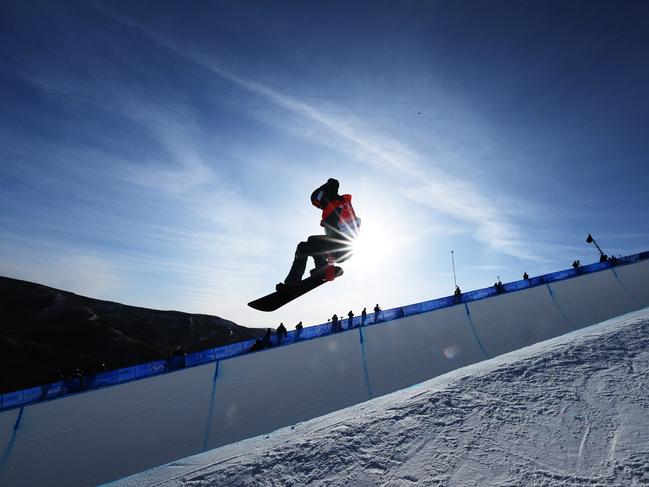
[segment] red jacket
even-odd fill
[[[357,233],[360,226],[360,218],[357,217],[351,203],[352,196],[348,194],[344,194],[332,200],[323,208],[322,215],[321,225],[326,228],[331,228],[349,236],[353,236]]]

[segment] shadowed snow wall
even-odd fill
[[[397,318],[375,324],[373,315],[365,326],[256,353],[246,354],[148,378],[3,411],[0,415],[0,484],[10,486],[87,485],[110,481],[180,458],[317,417],[420,382],[458,368],[596,323],[649,305],[649,260],[639,261],[555,280],[548,278],[537,285],[520,281],[514,291],[497,294],[488,289],[476,291],[477,300],[451,299],[445,307],[428,311],[424,302],[384,315]]]

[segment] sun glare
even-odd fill
[[[353,252],[353,265],[365,270],[374,267],[390,258],[394,251],[394,243],[385,232],[380,232],[376,220],[368,223],[363,222],[359,231],[351,242],[351,248]]]
[[[409,230],[415,226],[410,222],[406,212],[400,210],[398,205],[387,205],[380,198],[372,200],[363,200],[364,206],[359,205],[357,216],[361,219],[359,227],[351,228],[346,233],[349,237],[341,235],[342,239],[346,240],[345,244],[351,254],[350,259],[342,261],[342,267],[356,275],[381,275],[382,270],[393,270],[393,266],[403,257],[402,252],[410,248],[412,237]]]

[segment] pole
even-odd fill
[[[600,254],[600,256],[603,256],[604,254],[603,252],[595,240],[591,235],[592,234],[588,234],[587,240],[586,238],[587,243],[591,243],[592,242],[596,247]]]
[[[456,274],[454,262],[454,252],[452,249],[451,253],[452,259],[453,270],[454,278],[454,282],[456,289],[457,287]]]

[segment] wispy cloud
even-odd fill
[[[222,174],[212,155],[205,157],[203,149],[196,144],[206,137],[190,106],[157,104],[152,101],[132,100],[126,85],[121,95],[107,101],[100,96],[79,98],[80,105],[109,113],[112,122],[127,123],[138,130],[129,137],[115,140],[98,125],[87,127],[85,118],[60,121],[61,132],[74,135],[63,141],[56,137],[24,138],[18,135],[1,151],[11,155],[13,173],[28,181],[29,189],[36,197],[27,202],[4,197],[11,205],[10,213],[0,214],[0,218],[15,227],[28,221],[30,234],[42,242],[49,241],[51,245],[40,245],[31,251],[32,258],[20,250],[21,244],[14,245],[5,255],[26,255],[3,266],[4,273],[99,297],[119,299],[141,305],[158,306],[161,301],[180,308],[208,312],[226,295],[231,302],[241,303],[240,291],[253,287],[267,260],[262,257],[272,253],[273,240],[264,237],[271,234],[268,221]],[[35,77],[28,80],[37,88],[65,93],[65,86],[49,79]],[[133,282],[147,283],[159,275],[155,292],[138,290]],[[5,238],[21,236],[21,230],[14,231],[5,226]],[[131,153],[130,148],[117,147],[129,143],[138,149]],[[249,238],[251,227],[259,233],[254,239]],[[52,259],[51,255],[67,255],[66,259]],[[84,139],[85,132],[90,133],[92,144]],[[24,164],[17,162],[26,158],[32,162]],[[68,275],[67,281],[56,275]]]
[[[135,184],[151,189],[178,194],[186,193],[201,185],[218,183],[218,176],[214,170],[204,159],[194,144],[200,129],[190,108],[182,104],[170,105],[158,102],[152,97],[140,98],[131,96],[133,88],[122,86],[120,91],[116,91],[116,86],[110,84],[109,91],[113,96],[95,93],[85,96],[86,87],[75,78],[44,76],[25,74],[26,80],[34,87],[57,96],[75,95],[77,102],[92,106],[137,127],[161,149],[157,158],[149,158],[135,163],[111,154],[112,163],[104,168],[110,167],[112,177],[116,177],[129,184]],[[95,156],[101,156],[100,151],[74,142],[70,140],[64,150],[70,155],[83,155],[82,152],[95,152]],[[68,165],[88,159],[79,156],[68,160]],[[180,99],[183,95],[182,90],[176,90],[175,97]],[[104,137],[107,146],[116,143]],[[79,164],[79,169],[87,168],[89,164]],[[98,139],[103,137],[95,132],[94,137]]]
[[[280,108],[301,116],[318,127],[318,141],[345,153],[347,157],[362,163],[394,180],[402,195],[418,203],[440,212],[471,226],[473,238],[501,252],[524,259],[535,259],[515,222],[506,212],[495,206],[491,199],[483,194],[479,187],[467,180],[461,180],[442,169],[441,165],[430,161],[416,151],[381,133],[365,126],[351,116],[345,117],[320,111],[305,102],[275,91],[258,82],[241,77],[212,60],[207,56],[193,48],[182,46],[133,19],[120,14],[100,4],[99,9],[114,19],[145,34],[155,43],[248,91],[270,102]],[[316,132],[302,127],[302,133],[306,135]]]

